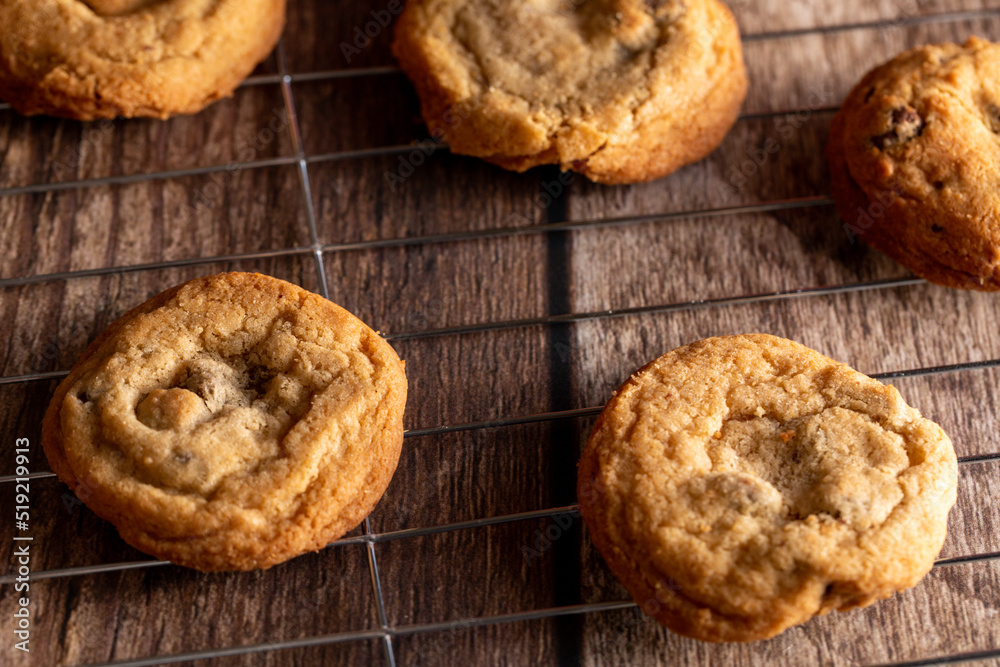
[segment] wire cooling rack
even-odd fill
[[[290,73],[283,42],[276,51],[278,73],[253,76],[243,86],[279,85],[287,116],[291,154],[242,162],[50,183],[40,183],[0,189],[0,197],[35,194],[192,177],[203,178],[225,171],[244,171],[283,166],[296,168],[308,228],[309,244],[280,249],[30,275],[0,279],[0,289],[117,274],[280,257],[298,257],[312,264],[318,289],[325,298],[331,296],[323,258],[337,252],[410,246],[434,247],[446,243],[519,235],[542,235],[589,229],[621,227],[695,217],[726,219],[730,217],[831,206],[831,199],[822,195],[714,208],[580,220],[558,219],[559,210],[547,210],[549,222],[528,226],[509,226],[480,230],[324,243],[318,231],[309,166],[318,163],[400,155],[413,151],[413,144],[309,154],[304,147],[293,84],[380,77],[399,74],[394,66]],[[358,532],[329,546],[364,545],[377,617],[377,627],[244,645],[220,646],[169,655],[155,655],[108,664],[132,667],[214,659],[357,641],[378,641],[386,665],[396,665],[395,641],[410,636],[629,609],[636,605],[627,599],[544,608],[442,621],[402,624],[389,621],[376,545],[489,526],[576,515],[575,504],[378,533],[366,518]],[[491,332],[527,327],[547,327],[641,314],[666,313],[882,290],[922,284],[920,279],[905,277],[868,282],[618,308],[557,314],[406,331],[385,336],[391,342],[450,335]],[[844,24],[743,35],[746,43],[889,26],[902,27],[996,17],[1000,10],[987,9],[904,16],[887,21]],[[594,416],[602,407],[593,406],[407,430],[406,438],[466,432]],[[162,561],[140,560],[32,572],[32,580],[77,577],[170,566]],[[1000,359],[921,367],[874,375],[884,381],[1000,367]],[[1000,646],[984,646],[979,650],[890,663],[898,667],[1000,658]],[[1000,552],[965,554],[939,560],[935,568],[999,560]],[[51,371],[0,377],[0,386],[59,379],[66,371]],[[1000,462],[1000,451],[959,457],[962,465]],[[766,118],[789,113],[792,109],[743,115],[742,120]],[[29,476],[32,481],[55,477],[52,473],[36,472]],[[16,577],[10,574],[0,577],[0,586],[10,586]],[[13,484],[14,476],[0,476],[0,484]],[[448,150],[438,144],[427,150]]]

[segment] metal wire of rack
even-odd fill
[[[283,41],[276,49],[278,74],[252,76],[243,86],[280,85],[282,99],[291,122],[288,127],[293,155],[249,161],[235,165],[239,171],[281,166],[296,168],[308,226],[309,244],[290,248],[30,275],[0,279],[0,289],[124,273],[277,257],[298,256],[312,260],[321,295],[330,296],[323,255],[352,250],[431,245],[496,237],[539,234],[625,226],[695,217],[709,218],[828,206],[833,202],[823,195],[735,206],[613,218],[551,222],[527,227],[510,227],[337,243],[321,243],[308,167],[316,163],[395,155],[412,150],[411,144],[308,155],[305,150],[292,88],[295,83],[382,76],[399,73],[393,66],[295,73],[289,71]],[[507,523],[576,514],[575,504],[421,527],[374,533],[366,517],[360,534],[338,540],[327,548],[360,545],[365,546],[378,628],[333,633],[297,639],[207,649],[169,655],[160,655],[109,663],[119,667],[139,667],[367,640],[380,642],[386,665],[395,666],[394,639],[413,635],[624,609],[636,606],[628,600],[580,604],[429,623],[392,624],[388,618],[375,546],[382,543]],[[867,282],[592,311],[560,313],[544,316],[408,331],[385,336],[392,341],[529,327],[541,327],[640,314],[664,313],[705,308],[721,308],[750,303],[830,296],[860,291],[881,290],[920,284],[920,279],[906,278]],[[0,188],[0,197],[212,175],[235,166],[219,165]],[[1000,8],[903,17],[889,21],[844,24],[743,35],[744,42],[884,26],[908,26],[1000,16]],[[406,438],[507,427],[597,415],[602,406],[587,407],[411,429],[405,433]],[[142,560],[55,569],[32,573],[32,579],[41,580],[154,568],[171,564],[162,561]],[[872,375],[882,381],[1000,367],[1000,358],[983,361],[907,369]],[[964,662],[1000,658],[1000,647],[888,664],[895,667]],[[1000,560],[1000,551],[965,555],[937,560],[934,568]],[[0,377],[0,386],[58,379],[67,371],[52,371]],[[961,465],[1000,461],[1000,452],[960,457]],[[741,120],[779,116],[795,110],[781,110],[741,115]],[[36,472],[28,476],[32,480],[55,478],[54,473]],[[11,584],[16,578],[12,574],[0,576],[0,586]],[[0,476],[0,484],[12,484],[15,475]],[[442,144],[434,150],[448,150]]]

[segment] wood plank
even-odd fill
[[[769,33],[784,30],[812,29],[818,26],[831,26],[848,25],[869,22],[887,22],[891,25],[922,17],[954,12],[998,9],[996,0],[885,0],[860,3],[847,3],[834,0],[817,0],[789,3],[759,2],[755,0],[735,0],[729,5],[738,19],[743,34]]]
[[[809,297],[719,308],[702,308],[663,314],[652,314],[600,320],[578,325],[569,353],[581,406],[599,404],[635,369],[670,349],[708,336],[755,332],[769,333],[790,338],[869,374],[1000,358],[1000,346],[987,323],[995,319],[1000,303],[990,294],[950,290],[922,283],[914,286],[821,297]],[[962,331],[962,342],[956,342],[955,331]]]
[[[543,170],[521,175],[511,173],[472,158],[451,155],[446,151],[429,153],[425,145],[393,156],[314,163],[309,168],[320,242],[330,244],[397,239],[442,234],[529,227],[545,221],[546,212],[540,187],[550,179],[550,174]],[[428,246],[428,252],[437,252],[440,246]]]
[[[292,87],[302,130],[303,149],[310,155],[352,150],[370,149],[409,143],[413,139],[427,136],[419,118],[419,109],[415,95],[400,73],[384,76],[353,78],[297,83]],[[379,119],[377,123],[372,122],[373,117]]]
[[[373,2],[357,3],[297,2],[289,3],[287,34],[295,35],[295,39],[285,41],[289,71],[304,72],[349,69],[382,66],[396,66],[390,51],[392,31],[384,26],[384,12],[398,15],[402,5],[395,0],[373,0]],[[365,28],[372,37],[366,39]],[[372,11],[379,15],[373,18]],[[350,47],[345,50],[342,43]]]
[[[292,255],[266,259],[208,263],[167,269],[117,272],[107,275],[4,288],[0,288],[0,340],[10,341],[0,362],[0,369],[4,376],[69,369],[89,342],[122,314],[163,290],[192,278],[228,270],[262,271],[313,290],[319,289],[311,257]]]
[[[147,119],[100,121],[85,123],[39,116],[25,118],[8,109],[0,112],[0,188],[148,173],[267,159],[291,153],[291,143],[287,128],[288,121],[280,87],[271,85],[246,85],[237,89],[232,97],[222,100],[196,115],[179,116],[166,121]],[[269,59],[267,66],[260,66],[254,74],[270,73],[274,68]]]
[[[301,200],[299,179],[294,166],[220,173],[217,179],[194,177],[32,194],[0,197],[0,248],[9,258],[0,269],[2,279],[108,267],[114,267],[296,247],[309,244],[308,229]]]
[[[259,271],[296,283],[315,291],[318,287],[311,258],[294,256],[260,260],[226,263],[211,263],[188,267],[161,270],[117,273],[111,275],[0,289],[0,339],[7,342],[0,366],[0,374],[8,376],[68,370],[93,338],[126,311],[165,289],[195,277],[230,270]],[[38,448],[32,458],[34,470],[46,470],[39,442],[41,420],[56,382],[30,382],[0,386],[0,432],[13,438],[26,437]],[[1,457],[0,475],[13,473],[13,457]]]
[[[745,43],[744,51],[750,82],[749,93],[743,110],[752,112],[808,106],[815,90],[832,91],[837,100],[841,100],[867,71],[888,60],[901,51],[928,43],[946,41],[963,42],[972,34],[996,41],[1000,38],[1000,17],[985,19],[939,22],[910,26],[905,24],[796,36]],[[795,53],[794,62],[787,57]]]
[[[667,631],[645,617],[637,609],[586,616],[586,665],[652,665],[665,663],[681,665],[727,664],[739,667],[763,664],[806,664],[830,666],[885,663],[947,655],[995,646],[1000,642],[1000,624],[996,623],[998,611],[995,599],[983,598],[981,590],[996,590],[1000,583],[1000,563],[957,566],[933,570],[919,586],[866,609],[828,615],[793,628],[773,639],[749,644],[708,644],[684,638]]]
[[[550,424],[533,424],[406,439],[399,467],[388,490],[371,517],[372,529],[378,532],[437,526],[445,524],[550,508],[554,504],[547,486],[538,482],[552,474],[565,472],[565,462],[554,462],[549,455],[549,444],[557,431],[571,427],[562,421]]]
[[[382,0],[370,3],[352,3],[346,7],[322,3],[297,2],[290,5],[288,33],[296,35],[296,39],[286,43],[289,67],[292,72],[305,72],[395,66],[390,50],[392,39],[391,30],[371,25],[373,11],[382,16],[384,11],[397,8],[392,0]],[[846,3],[833,0],[790,3],[761,2],[756,0],[735,0],[729,3],[743,34],[752,34],[879,21],[896,22],[948,12],[999,9],[1000,5],[994,0],[881,0],[863,3]],[[375,37],[368,40],[361,34],[366,28]]]
[[[77,664],[111,661],[279,641],[373,627],[375,616],[364,546],[331,548],[267,570],[247,573],[204,574],[169,565],[147,570],[32,582],[29,592],[33,609],[31,653],[22,657],[19,651],[10,657],[14,665]],[[17,604],[12,586],[0,589],[0,611],[9,619]],[[365,646],[356,643],[338,651],[340,660],[356,659],[367,654]],[[36,540],[36,554],[59,551]],[[63,544],[76,544],[84,533]]]
[[[1000,370],[988,369],[918,377],[894,379],[891,383],[911,405],[918,406],[924,416],[939,423],[954,441],[957,452],[964,456],[986,455],[1000,452],[1000,425],[997,421],[1000,410],[996,389],[1000,380]]]
[[[559,620],[542,620],[462,629],[401,637],[395,640],[397,664],[412,665],[468,664],[482,664],[485,659],[496,665],[558,665],[561,657],[553,646],[549,638],[559,632]]]

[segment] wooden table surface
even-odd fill
[[[229,269],[263,271],[328,295],[388,336],[406,362],[410,385],[406,439],[398,473],[367,526],[328,548],[260,573],[204,574],[153,561],[126,545],[49,474],[31,480],[31,653],[13,650],[15,519],[0,516],[2,665],[138,664],[255,665],[650,665],[863,665],[974,657],[982,664],[1000,665],[999,297],[935,287],[846,235],[830,203],[823,151],[832,114],[853,83],[868,69],[910,46],[977,35],[1000,40],[999,0],[741,0],[733,7],[743,31],[751,86],[740,121],[712,156],[653,184],[601,187],[577,177],[553,199],[559,172],[545,167],[518,176],[471,159],[409,146],[424,135],[411,87],[393,65],[388,28],[347,58],[343,49],[388,1],[293,0],[281,47],[234,96],[193,117],[84,124],[0,112],[0,463],[3,515],[13,514],[16,438],[28,439],[32,472],[48,471],[39,441],[41,416],[57,380],[101,329],[131,306],[184,279]],[[870,374],[888,374],[907,400],[950,432],[963,465],[942,563],[917,587],[864,610],[817,619],[766,642],[711,646],[668,633],[639,613],[591,545],[573,506],[576,462],[597,408],[632,370],[671,348],[706,336],[755,331],[787,336]]]

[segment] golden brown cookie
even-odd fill
[[[358,524],[376,505],[396,468],[403,436],[402,419],[407,389],[403,363],[379,335],[342,308],[293,284],[260,274],[226,273],[193,280],[152,298],[119,318],[89,346],[57,391],[43,421],[43,446],[53,471],[97,514],[115,524],[126,542],[157,557],[202,570],[243,570],[268,567],[305,552],[320,549]]]
[[[236,86],[270,53],[280,36],[285,22],[285,0],[8,0],[0,3],[0,98],[21,113],[58,115],[82,120],[141,116],[165,118],[175,114],[195,113],[216,100],[231,95]]]
[[[599,417],[579,465],[578,489],[579,506],[593,540],[611,568],[645,612],[679,634],[707,641],[750,641],[769,637],[822,613],[864,606],[916,584],[930,568],[945,539],[947,515],[956,498],[957,464],[951,442],[942,429],[905,404],[896,390],[796,343],[766,334],[710,338],[676,349],[640,369],[618,389]]]
[[[645,182],[665,175],[712,152],[735,121],[747,87],[737,24],[726,6],[713,0],[409,0],[397,25],[393,50],[420,95],[423,115],[433,135],[447,142],[453,152],[481,157],[505,168],[522,171],[537,165],[554,163],[603,183]]]
[[[834,196],[848,236],[861,238],[931,282],[952,287],[992,291],[1000,289],[1000,45],[972,37],[963,45],[945,43],[925,46],[905,52],[867,74],[848,96],[833,122],[827,152]]]

